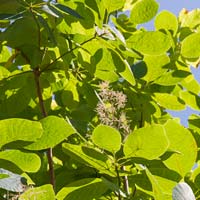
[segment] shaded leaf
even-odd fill
[[[54,44],[52,45],[56,45],[58,43],[56,41],[53,33],[47,22],[42,16],[43,15],[38,15],[38,18],[40,22],[46,30],[52,43]]]
[[[70,8],[67,6],[60,4],[53,4],[55,7],[64,12],[78,18],[82,19],[83,18],[80,14],[79,16],[79,13],[78,13],[74,10]]]

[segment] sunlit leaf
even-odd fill
[[[131,48],[135,49],[135,50],[140,52],[145,55],[160,55],[165,53],[171,46],[171,41],[168,35],[158,31],[142,32],[138,31],[140,32],[133,33],[131,37],[128,38],[126,42],[127,42],[128,47]]]
[[[164,163],[168,168],[173,170],[177,172],[184,178],[185,174],[191,170],[196,160],[197,152],[197,146],[194,138],[190,131],[185,128],[173,120],[169,120],[165,125],[165,127],[166,133],[170,143],[169,147],[168,148],[181,153],[176,153],[172,155],[166,160],[163,161]]]
[[[71,183],[62,188],[57,194],[56,196],[58,200],[81,200],[84,198],[82,197],[87,197],[87,200],[92,200],[99,197],[108,190],[108,188],[101,178],[85,178]]]
[[[140,128],[134,131],[128,136],[124,145],[124,153],[126,157],[139,157],[144,158],[150,160],[155,159],[162,155],[167,149],[169,145],[169,143],[164,129],[162,125],[152,125],[146,127]]]
[[[153,18],[156,14],[158,10],[158,6],[159,7],[156,1],[154,0],[147,0],[149,1],[143,0],[139,0],[141,1],[137,1],[134,5],[133,3],[133,7],[131,11],[131,15],[130,17],[135,24],[139,24],[147,22]]]
[[[63,119],[56,116],[48,116],[40,121],[42,125],[44,131],[42,137],[37,140],[36,141],[36,142],[27,146],[26,149],[34,150],[38,150],[45,149],[53,147],[58,144],[69,136],[76,132],[74,128],[66,121]]]
[[[19,200],[34,200],[38,199],[43,200],[55,200],[55,196],[54,191],[52,185],[48,184],[50,185],[43,185],[39,187],[34,188],[30,188],[27,190],[21,195],[20,194]]]
[[[115,153],[120,150],[121,144],[121,136],[119,132],[115,129],[109,126],[103,125],[98,125],[93,131],[92,136],[92,140],[95,144],[101,148],[102,148],[112,153]]]
[[[17,119],[9,119],[1,120],[0,123],[0,131],[1,129],[0,136],[1,138],[0,143],[0,147],[1,147],[6,144],[15,141],[19,141],[19,140],[32,142],[35,141],[42,136],[43,132],[43,129],[40,123],[38,122],[28,120],[24,119],[19,119],[15,118]]]
[[[176,33],[178,29],[178,21],[176,16],[170,12],[165,10],[161,12],[160,12],[157,16],[155,20],[155,25],[154,23],[156,30],[164,29],[169,30],[173,32],[173,34],[177,34]]]
[[[186,58],[196,58],[200,57],[200,46],[195,44],[199,44],[200,42],[200,33],[194,33],[190,35],[183,40],[181,50],[181,54]]]
[[[41,165],[40,157],[35,154],[31,153],[25,153],[18,150],[7,150],[5,151],[0,152],[0,159],[12,162],[13,163],[23,171],[26,172],[37,172],[39,169]]]

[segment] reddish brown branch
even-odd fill
[[[33,70],[34,74],[35,82],[36,84],[37,94],[39,101],[40,109],[43,116],[43,117],[47,117],[47,113],[45,109],[44,103],[42,95],[42,91],[40,83],[40,73],[39,68],[36,68]],[[53,186],[54,190],[55,188],[55,176],[54,172],[53,159],[52,148],[48,148],[50,149],[47,149],[47,155],[49,167],[50,182]]]

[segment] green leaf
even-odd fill
[[[31,141],[29,142],[35,141],[40,137],[42,136],[43,130],[41,124],[38,122],[22,119],[12,118],[14,119],[9,119],[1,120],[0,123],[0,131],[1,129],[0,136],[1,137],[0,144],[0,149],[4,145],[11,142],[16,141],[22,140],[23,141]]]
[[[0,14],[1,13],[6,13],[4,14],[9,13],[9,14],[12,13],[12,14],[16,13],[20,6],[20,2],[19,4],[18,0],[1,0]]]
[[[106,9],[109,15],[111,12],[113,12],[120,9],[125,5],[123,4],[127,1],[125,0],[103,0],[102,2],[104,9]]]
[[[69,14],[77,18],[82,19],[83,17],[78,13],[74,10],[70,8],[67,6],[60,4],[56,3],[58,4],[51,4],[53,5],[57,8],[65,13]]]
[[[166,86],[175,85],[179,83],[189,76],[191,73],[187,71],[179,70],[173,70],[165,73],[156,80],[155,83],[161,85]]]
[[[188,27],[192,29],[198,27],[196,26],[200,25],[200,9],[195,9],[187,13],[185,13],[183,19],[181,21],[181,26],[184,27]]]
[[[42,200],[55,200],[55,196],[54,191],[52,185],[48,184],[49,185],[44,185],[39,187],[33,188],[31,188],[27,190],[22,194],[20,195],[19,200],[37,200],[35,199]]]
[[[117,70],[117,71],[121,76],[123,78],[132,85],[134,86],[136,82],[135,83],[135,79],[131,69],[129,63],[125,60],[115,51],[110,49],[113,63]],[[107,62],[109,62],[108,60]]]
[[[161,106],[167,109],[174,110],[184,110],[185,108],[185,103],[180,101],[175,95],[166,93],[154,93],[154,98],[157,103]]]
[[[183,177],[191,170],[195,163],[197,155],[197,145],[193,136],[190,131],[179,124],[173,120],[169,120],[165,125],[165,127],[166,133],[170,143],[169,147],[168,148],[181,153],[176,153],[171,155],[168,159],[163,161],[164,163],[168,168],[173,170],[177,172]]]
[[[121,136],[119,132],[115,129],[109,126],[103,125],[98,125],[93,131],[92,136],[92,140],[94,143],[95,144],[101,148],[106,150],[112,153],[115,153],[120,150],[121,146]]]
[[[2,34],[3,40],[5,40],[7,45],[13,48],[18,48],[22,45],[26,44],[30,45],[34,45],[38,46],[38,28],[33,18],[28,17],[24,17],[22,18],[17,20],[8,27]],[[13,37],[13,33],[15,33],[15,37]],[[43,39],[43,37],[39,38],[42,39]]]
[[[50,39],[54,46],[55,45],[58,43],[56,41],[53,33],[47,22],[42,16],[43,15],[38,15],[38,18],[40,22],[43,26],[48,34],[48,35]]]
[[[182,100],[183,98],[183,100],[186,104],[187,105],[192,108],[196,110],[200,110],[200,97],[197,95],[191,92],[185,91],[181,91],[180,96]]]
[[[171,41],[168,35],[158,31],[154,31],[144,32],[138,31],[134,33],[129,37],[126,42],[127,42],[127,46],[136,50],[145,55],[161,55],[167,52],[167,51],[171,46]]]
[[[181,48],[181,53],[183,57],[188,58],[196,58],[200,57],[200,46],[195,44],[199,44],[200,42],[200,33],[194,33],[190,35],[183,40]]]
[[[162,76],[167,70],[166,68],[170,61],[169,57],[166,55],[161,55],[157,56],[144,56],[143,62],[144,61],[146,65],[146,74],[141,78],[143,79],[148,82],[149,82],[153,81],[159,77],[163,77]]]
[[[141,128],[140,128],[136,130],[128,136],[126,142],[125,140],[124,149],[124,153],[126,157],[139,157],[151,160],[155,159],[162,155],[167,149],[169,145],[169,143],[163,126],[161,125],[155,125],[157,124],[149,126]]]
[[[141,24],[149,21],[155,16],[157,12],[159,7],[158,3],[154,0],[139,0],[141,1],[137,1],[134,5],[133,3],[133,8],[132,8],[130,17],[135,24]]]
[[[0,159],[12,162],[13,163],[23,171],[26,172],[37,172],[39,169],[41,165],[40,157],[33,153],[28,153],[22,152],[18,150],[6,150],[1,152],[0,153]]]
[[[98,178],[85,178],[71,183],[62,188],[57,194],[56,197],[59,200],[81,200],[86,197],[87,197],[87,200],[92,200],[98,198],[104,193],[108,190],[108,188],[102,179]]]
[[[44,131],[42,137],[40,138],[34,143],[27,146],[26,145],[26,149],[33,150],[40,150],[50,148],[52,148],[74,133],[76,132],[74,128],[66,121],[63,119],[56,116],[48,116],[40,121],[42,125]]]
[[[154,23],[155,27],[156,30],[165,29],[166,29],[173,32],[173,35],[175,35],[178,29],[178,21],[176,16],[170,12],[166,10],[165,10],[161,12],[157,15],[157,16]]]
[[[63,145],[63,149],[65,153],[72,157],[76,160],[80,162],[96,169],[101,173],[107,174],[110,176],[115,177],[116,175],[116,173],[111,164],[111,160],[109,160],[108,156],[92,148],[87,147],[79,145],[75,145],[67,143],[64,143]]]
[[[147,169],[146,168],[146,173],[148,177],[151,182],[153,190],[155,200],[171,200],[171,193],[173,186],[177,185],[176,184],[176,182],[168,180],[168,178],[164,179],[158,176],[156,176],[152,175],[150,171]],[[169,191],[168,189],[166,192],[166,188],[169,187],[168,184],[170,184],[170,188],[171,190]],[[171,186],[172,184],[172,188]]]

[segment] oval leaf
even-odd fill
[[[109,126],[103,125],[98,125],[94,130],[92,134],[92,140],[94,143],[95,144],[101,148],[106,150],[112,153],[115,153],[120,150],[121,146],[121,136],[119,132],[115,129]]]
[[[130,17],[132,19],[135,24],[139,24],[147,22],[151,20],[156,14],[158,10],[158,3],[154,0],[139,0],[141,1],[137,1],[133,6]]]
[[[200,33],[194,33],[190,35],[183,40],[181,50],[181,55],[182,53],[183,57],[188,58],[196,58],[200,57],[200,45],[196,45],[200,43]]]
[[[150,31],[148,32],[137,32],[132,35],[127,41],[127,44],[129,48],[132,48],[140,52],[145,55],[161,55],[165,53],[171,46],[171,41],[168,35],[158,31]]]
[[[41,165],[41,161],[39,156],[33,153],[25,153],[18,150],[8,150],[0,152],[0,159],[1,159],[12,162],[13,163],[23,171],[26,172],[37,172],[39,169]]]
[[[178,29],[178,21],[176,16],[170,12],[165,10],[161,12],[160,12],[157,16],[155,20],[155,23],[154,23],[156,30],[165,29],[169,30],[173,32],[173,34],[177,34],[176,33]]]
[[[36,141],[42,135],[43,131],[41,124],[38,122],[22,119],[13,118],[13,119],[0,120],[0,129],[1,130],[0,135],[0,148],[4,145],[11,142],[20,140],[25,141]]]
[[[128,136],[126,141],[124,145],[124,153],[126,157],[139,157],[144,158],[150,160],[155,159],[162,155],[167,149],[169,145],[167,137],[164,129],[162,125],[153,125],[142,128],[136,130]]]
[[[58,200],[83,200],[84,197],[87,197],[87,200],[93,200],[95,197],[95,199],[99,197],[108,190],[108,188],[101,178],[85,178],[71,183],[65,187],[64,187],[58,192],[57,196],[56,196]]]
[[[76,132],[75,130],[68,122],[61,118],[54,116],[49,116],[41,120],[41,123],[43,127],[44,132],[41,138],[39,139],[34,143],[27,146],[26,149],[35,150],[40,150],[50,148],[52,148],[58,144],[66,138]]]
[[[154,98],[157,103],[161,106],[167,109],[174,110],[183,110],[185,109],[185,105],[184,102],[179,101],[179,100],[175,95],[166,93],[154,93]]]
[[[35,199],[40,200],[55,200],[55,196],[54,191],[52,185],[48,184],[49,185],[44,185],[40,187],[32,188],[31,188],[27,190],[21,195],[20,194],[19,200],[37,200]]]
[[[169,149],[170,149],[174,151],[179,152],[172,155],[166,160],[163,161],[164,163],[168,168],[173,170],[177,172],[184,178],[185,174],[191,170],[195,163],[197,154],[197,145],[193,136],[190,132],[190,131],[185,128],[179,124],[172,120],[170,120],[165,124],[165,128],[167,136],[170,142],[170,144]]]

